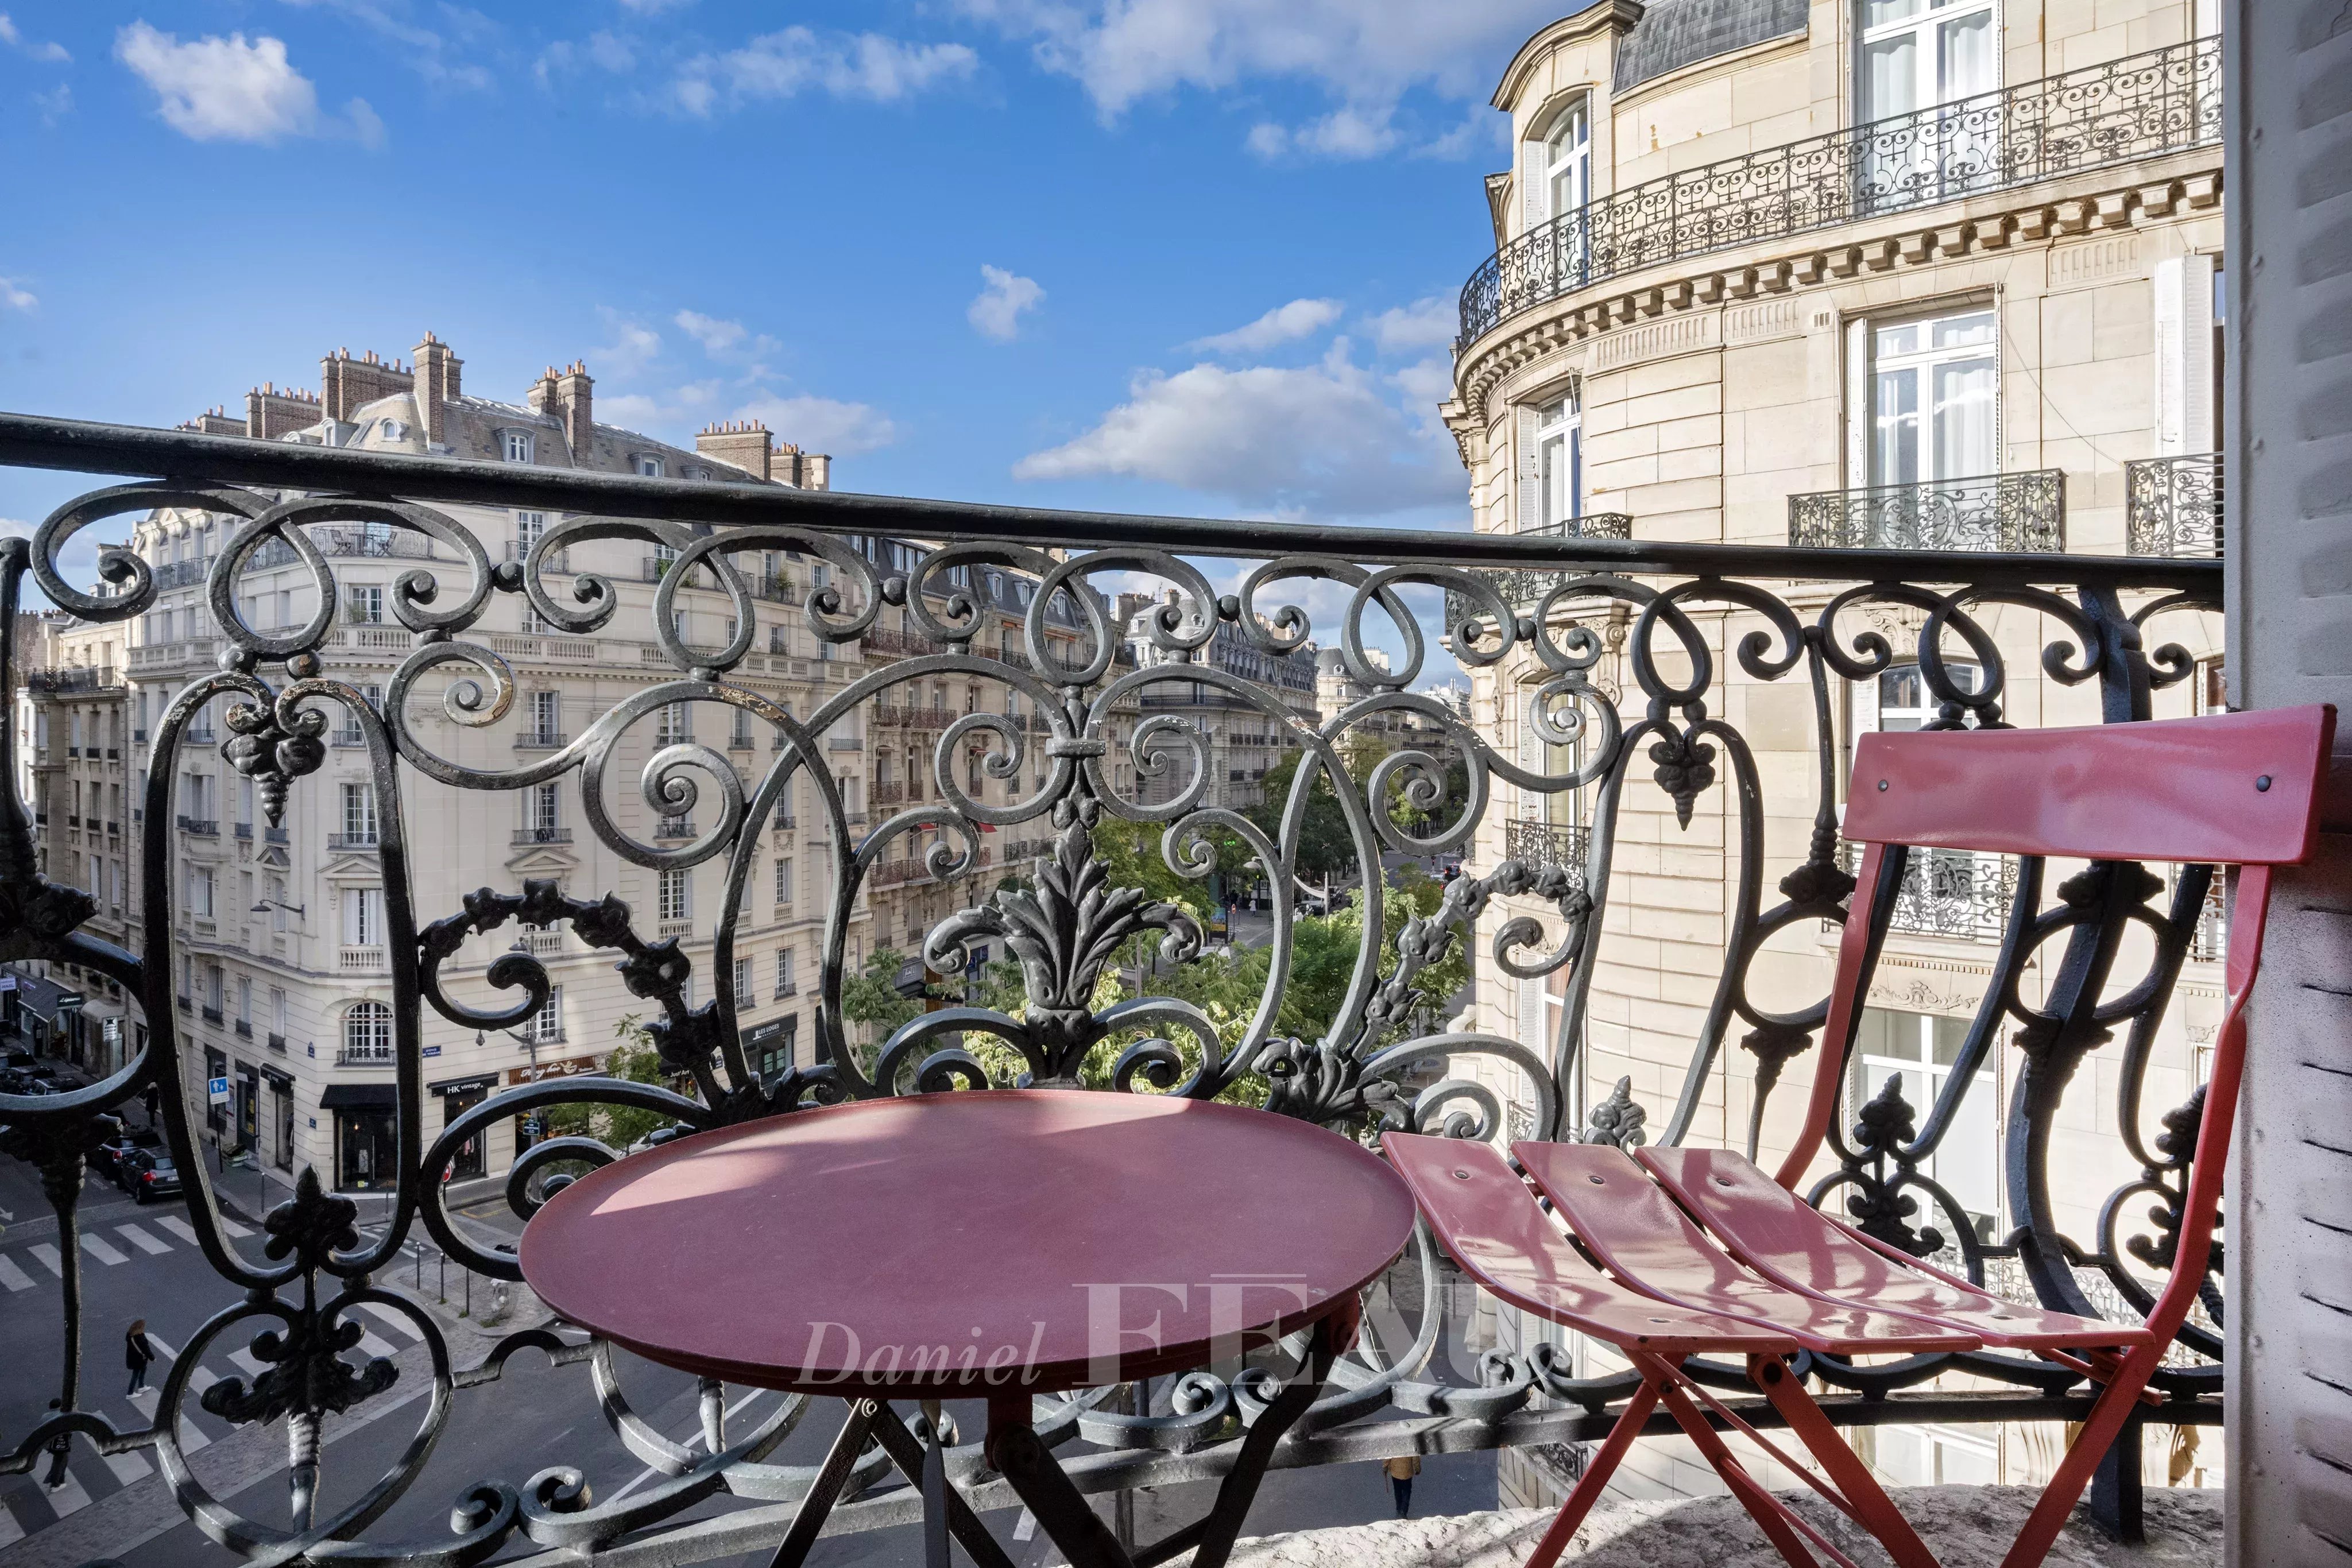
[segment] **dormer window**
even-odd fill
[[[388,441],[405,441],[409,429],[403,422],[395,419],[383,419],[379,425],[379,433],[382,439]]]
[[[505,460],[511,463],[529,464],[533,462],[534,441],[531,432],[510,430],[503,433],[503,446]]]
[[[1545,141],[1545,179],[1549,198],[1549,215],[1556,217],[1588,204],[1591,197],[1591,130],[1588,100],[1579,99],[1561,116]]]
[[[659,477],[665,474],[665,464],[660,456],[648,455],[638,455],[635,459],[635,471],[640,476]]]

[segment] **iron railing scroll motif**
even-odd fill
[[[444,1182],[495,1123],[578,1105],[637,1109],[698,1131],[861,1097],[1016,1082],[1240,1099],[1370,1139],[1389,1129],[1681,1142],[1728,1044],[1755,1057],[1759,1115],[1785,1063],[1814,1046],[1827,1004],[1775,1011],[1748,992],[1758,951],[1780,931],[1843,920],[1853,880],[1839,864],[1832,693],[1889,669],[1906,633],[1944,727],[2004,726],[2007,687],[1987,608],[2041,618],[2048,677],[2099,690],[2109,719],[2132,721],[2195,665],[2156,622],[2220,605],[2218,561],[1704,546],[1617,538],[1297,528],[1272,553],[1264,525],[1025,510],[461,463],[0,415],[0,463],[151,479],[91,489],[0,550],[0,613],[14,622],[26,574],[69,616],[129,622],[153,603],[154,570],[125,549],[99,551],[106,594],[74,588],[58,559],[85,529],[172,507],[231,524],[207,584],[223,657],[180,687],[154,727],[141,867],[144,960],[88,934],[91,897],[40,873],[33,828],[13,789],[0,789],[0,949],[81,967],[139,998],[148,1042],[119,1072],[65,1095],[0,1095],[9,1149],[42,1171],[65,1270],[58,1411],[0,1454],[0,1474],[29,1472],[60,1438],[114,1454],[150,1449],[202,1531],[249,1559],[473,1563],[524,1542],[591,1559],[626,1537],[630,1561],[679,1563],[771,1548],[814,1470],[772,1461],[805,1406],[793,1398],[740,1431],[707,1387],[708,1442],[682,1448],[631,1407],[606,1346],[558,1325],[517,1333],[461,1370],[432,1317],[391,1284],[389,1266],[419,1228],[466,1269],[513,1281],[515,1259],[446,1210]],[[2044,1300],[2084,1312],[2074,1267],[2099,1269],[2135,1307],[2169,1252],[2139,1198],[2179,1208],[2193,1104],[2144,1139],[2141,1097],[2155,1024],[2207,895],[2204,868],[2185,871],[2168,911],[2137,865],[2094,865],[2042,905],[2042,867],[2023,862],[2000,944],[2003,977],[2063,938],[2057,984],[2039,1009],[1996,984],[1942,1096],[1921,1115],[1888,1103],[1865,1115],[1818,1197],[1919,1252],[1958,1234],[1971,1274],[2009,1255]],[[387,979],[397,1173],[366,1229],[308,1174],[251,1257],[223,1228],[181,1021],[173,792],[198,709],[224,699],[218,758],[253,784],[271,843],[342,721],[360,729],[373,793],[384,927],[359,955]],[[1726,966],[1675,1109],[1654,1124],[1626,1086],[1580,1113],[1585,999],[1601,954],[1616,828],[1631,790],[1682,820],[1720,800],[1734,855]],[[1445,1365],[1443,1274],[1425,1237],[1370,1303],[1366,1337],[1275,1460],[1279,1465],[1598,1437],[1628,1379],[1579,1376],[1550,1349]],[[224,1305],[176,1360],[149,1427],[120,1428],[83,1400],[76,1211],[84,1160],[151,1084]],[[514,794],[570,775],[586,808],[577,831],[649,871],[706,866],[725,883],[707,963],[648,908],[533,879],[416,908],[410,837],[418,783]],[[494,1398],[511,1357],[589,1364],[613,1434],[662,1475],[622,1499],[592,1499],[582,1453],[530,1455],[530,1477],[462,1479],[445,1533],[387,1541],[371,1531],[419,1481],[456,1398]],[[648,1009],[667,1084],[580,1073],[506,1087],[424,1136],[425,1009],[468,1032],[535,1029],[551,991],[541,953],[602,950]],[[493,608],[593,637],[618,613],[611,578],[543,570],[672,551],[655,591],[644,684],[556,747],[478,768],[436,752],[414,715],[509,737],[517,675],[489,641]],[[1021,846],[1024,861],[921,935],[924,963],[950,975],[984,942],[1018,963],[1020,1003],[927,1011],[877,1042],[852,1039],[842,1015],[851,913],[881,868],[910,864],[951,883],[995,844]],[[1203,881],[1218,867],[1213,836],[1241,844],[1272,892],[1271,943],[1255,1005],[1224,1018],[1165,993],[1097,1005],[1106,968],[1142,950],[1161,967],[1225,962],[1185,908],[1107,880],[1090,837],[1109,823],[1140,824],[1168,869]],[[747,1051],[732,967],[748,877],[788,799],[831,851],[811,1066]],[[1085,1490],[1218,1476],[1262,1406],[1250,1378],[1173,1378],[1125,1414],[1100,1391],[1040,1408],[1040,1432],[1097,1446],[1070,1467]],[[1321,789],[1359,865],[1464,857],[1463,872],[1410,919],[1360,897],[1352,966],[1328,1018],[1285,1031],[1304,819]],[[1988,1356],[1809,1368],[1835,1388],[1896,1397],[1827,1401],[1837,1421],[2073,1419],[2087,1399],[2065,1371]],[[201,1356],[255,1332],[261,1375],[202,1400],[217,1417],[284,1424],[291,1465],[289,1521],[269,1525],[205,1490],[174,1435]],[[2051,1218],[2046,1134],[2084,1057],[2123,1036],[2122,1123],[2141,1176],[2080,1243]],[[751,562],[788,549],[827,570],[789,612],[821,643],[873,642],[885,607],[904,613],[906,656],[843,665],[800,715],[730,679],[756,653]],[[322,1487],[321,1417],[383,1396],[392,1368],[351,1357],[354,1309],[402,1313],[429,1348],[418,1438],[363,1487]],[[1813,833],[1767,896],[1762,773],[1747,737],[1717,715],[1727,659],[1749,681],[1804,688],[1822,726],[1804,773]],[[2008,1033],[2029,1059],[2007,1140],[2013,1239],[1983,1242],[1927,1172],[1979,1065]],[[385,597],[401,642],[380,698],[331,669],[341,595],[311,524],[380,526],[434,550]],[[941,716],[922,802],[853,807],[835,779],[832,745],[868,710],[953,683],[1019,699]],[[1173,682],[1217,686],[1247,732],[1287,735],[1302,760],[1273,821],[1214,804],[1211,737],[1131,698]],[[1565,1001],[1549,1048],[1427,1019],[1431,969],[1473,943],[1481,985],[1542,980]],[[1325,638],[1368,695],[1311,724],[1280,694],[1193,660],[1221,628],[1272,655]],[[648,737],[682,704],[718,737],[740,711],[770,737],[745,779],[715,743],[654,747],[635,784],[644,816],[688,818],[688,840],[638,839],[611,807],[623,736]],[[1459,666],[1508,671],[1530,745],[1503,748],[1423,684],[1441,641]],[[248,626],[235,585],[249,556],[290,549],[318,589],[308,624]],[[625,1157],[591,1136],[531,1144],[507,1172],[506,1200],[526,1222],[561,1172]],[[981,653],[970,572],[1025,574],[1017,644]],[[2191,1329],[2200,1364],[2167,1374],[2168,1420],[2215,1421],[2219,1343]],[[520,563],[444,505],[561,514]],[[1581,796],[1580,829],[1481,828],[1499,789],[1529,803]],[[2118,1000],[2104,994],[2122,934],[2157,932],[2158,972]],[[683,592],[730,601],[730,641],[689,646],[671,613]],[[1107,587],[1160,583],[1126,657]],[[1418,738],[1351,774],[1351,736],[1403,720]],[[847,1528],[911,1518],[906,1494],[873,1490],[835,1515]],[[1006,1500],[974,1443],[947,1461],[981,1507]],[[461,949],[524,931],[455,994]],[[1955,1366],[2012,1389],[1957,1395],[1924,1386]],[[720,1521],[678,1516],[713,1498],[740,1505]],[[1401,1411],[1443,1421],[1434,1438],[1384,1417]],[[1300,608],[1306,587],[1338,596],[1329,617]],[[1527,1085],[1523,1104],[1471,1067]],[[999,790],[971,790],[970,752]]]
[[[1799,494],[1789,497],[1789,538],[1791,545],[1927,551],[2063,551],[2065,548],[2064,473],[2053,469]]]
[[[2221,455],[2214,453],[2168,456],[2130,462],[2126,465],[2126,549],[2132,555],[2200,557],[2222,555],[2224,543]]]
[[[1563,296],[1651,267],[1769,239],[1790,236],[2221,142],[2222,43],[2218,35],[2174,45],[1667,174],[1577,207],[1528,231],[1482,263],[1460,291],[1457,353],[1511,317]]]

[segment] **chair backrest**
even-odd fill
[[[1882,928],[1869,917],[1891,890],[1888,845],[2039,856],[2233,864],[2254,869],[2306,860],[2315,844],[2320,799],[2336,720],[2332,705],[2060,729],[1874,734],[1859,741],[1843,832],[1865,847],[1844,929],[1805,1125],[1776,1178],[1791,1191],[1801,1183],[1830,1125]],[[2267,870],[2248,870],[2231,926],[2226,980],[2232,1022],[2255,974],[2268,887]],[[2219,1040],[2210,1098],[2234,1093],[2242,1025]]]

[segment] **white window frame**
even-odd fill
[[[348,1059],[357,1061],[380,1061],[392,1060],[392,1016],[389,1009],[380,1002],[362,1001],[354,1004],[346,1011],[343,1020],[343,1053]]]
[[[1556,117],[1541,143],[1546,215],[1553,219],[1590,204],[1592,194],[1592,166],[1590,99],[1580,96]]]
[[[1937,1038],[1941,1032],[1956,1059],[1972,1022],[1967,1018],[1912,1012],[1905,1009],[1865,1007],[1863,1013],[1901,1020],[1890,1026],[1892,1033],[1908,1037],[1914,1053],[1868,1050],[1865,1034],[1859,1033],[1845,1073],[1846,1119],[1850,1125],[1865,1104],[1882,1090],[1888,1076],[1898,1071],[1906,1075],[1906,1098],[1923,1126],[1957,1067],[1957,1061],[1937,1063]],[[1984,1151],[1981,1173],[1992,1194],[1994,1208],[1990,1214],[1971,1213],[1980,1243],[1997,1242],[2002,1233],[2000,1208],[2002,1195],[2001,1113],[1993,1052],[1988,1052],[1967,1100],[1983,1113],[1991,1145]],[[1919,1172],[1950,1189],[1956,1172],[1945,1166],[1964,1155],[1952,1145],[1962,1128],[1957,1120],[1936,1154],[1925,1160]],[[1948,1232],[1950,1218],[1922,1195],[1912,1195],[1921,1198],[1922,1223]],[[1911,1092],[1920,1082],[1926,1086],[1923,1094]],[[1965,1201],[1967,1194],[1953,1192],[1954,1199]]]
[[[1914,7],[1908,14],[1874,24],[1867,21],[1874,0],[1857,0],[1856,96],[1858,123],[1927,110],[1997,89],[2001,86],[2002,53],[2001,23],[1998,0],[1911,0]],[[1946,93],[1942,78],[1940,41],[1945,29],[1954,22],[1984,16],[1990,35],[1988,49],[1993,79],[1957,93]],[[1884,108],[1870,99],[1872,51],[1908,34],[1914,38],[1914,104],[1905,109]]]
[[[685,869],[668,869],[659,873],[658,894],[658,918],[665,922],[687,920],[692,918],[691,873]]]
[[[528,465],[534,461],[535,442],[533,434],[529,431],[508,430],[503,433],[502,447],[506,462]]]
[[[1538,407],[1535,425],[1537,521],[1542,530],[1565,529],[1581,517],[1582,497],[1580,386],[1571,385],[1559,399]]]
[[[783,907],[791,907],[795,902],[794,873],[794,858],[789,855],[777,859],[775,872],[775,904]]]
[[[2000,325],[1997,307],[1989,303],[1927,315],[1871,320],[1862,324],[1864,361],[1859,380],[1860,404],[1853,413],[1866,486],[1938,483],[1990,475],[2000,471],[2001,436]],[[1965,459],[1942,450],[1937,387],[1938,371],[1979,361],[1989,367],[1992,399],[1988,452]],[[1913,425],[1911,475],[1889,472],[1890,430],[1904,423]],[[1906,413],[1891,415],[1883,409],[1886,384],[1893,376],[1912,377],[1912,402]],[[1980,320],[1989,330],[1982,337],[1938,344],[1939,330]],[[1917,347],[1887,349],[1888,336],[1916,330]]]
[[[640,476],[659,477],[664,476],[666,470],[665,460],[658,455],[640,454],[635,457],[635,471]]]
[[[341,786],[343,832],[347,843],[372,845],[378,842],[380,828],[375,799],[372,784],[364,781],[346,781]]]

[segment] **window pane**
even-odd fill
[[[1935,408],[1935,472],[1930,477],[1947,479],[1990,474],[1998,469],[1994,436],[1996,372],[1990,357],[1937,365],[1933,368]]]
[[[1864,74],[1866,96],[1864,120],[1874,120],[1905,113],[1917,108],[1918,42],[1916,36],[1907,33],[1866,45]]]
[[[1969,1031],[1972,1020],[1961,1018],[1938,1016],[1932,1019],[1933,1061],[1939,1066],[1947,1066],[1956,1063]]]
[[[1920,0],[1865,0],[1864,26],[1870,27],[1912,16],[1920,10]]]
[[[1874,482],[1881,485],[1911,484],[1920,478],[1918,371],[1915,369],[1882,371],[1876,378]]]
[[[1945,22],[1937,29],[1939,102],[1948,102],[1994,89],[1997,82],[1993,61],[1991,17],[1990,12],[1979,12],[1975,15]]]

